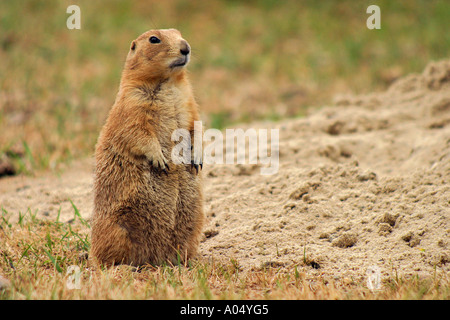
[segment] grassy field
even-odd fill
[[[51,170],[57,172],[72,161],[92,155],[98,134],[117,93],[122,67],[131,41],[149,28],[178,28],[193,47],[193,59],[189,66],[192,81],[206,127],[224,128],[231,123],[304,116],[309,108],[321,107],[331,102],[334,95],[344,93],[362,93],[384,89],[397,78],[411,72],[420,72],[429,60],[447,58],[450,51],[449,1],[272,1],[187,1],[175,0],[146,2],[136,1],[76,1],[81,10],[81,30],[68,30],[66,8],[75,1],[26,1],[0,1],[0,164],[8,163],[16,174],[33,175],[35,171]],[[243,273],[237,260],[222,264],[209,261],[193,261],[188,265],[148,267],[137,270],[124,266],[106,270],[91,266],[85,256],[89,248],[89,225],[80,217],[74,203],[74,220],[68,223],[38,219],[31,207],[27,213],[7,212],[0,206],[0,274],[12,282],[0,291],[0,299],[326,299],[450,299],[450,279],[437,274],[433,279],[399,279],[394,272],[378,291],[367,290],[365,279],[339,279],[309,278],[306,264],[291,269],[265,268]],[[381,30],[366,29],[366,7],[377,3],[381,9]],[[67,285],[72,264],[81,267],[80,289],[70,289]],[[19,216],[19,222],[13,222],[12,216]]]
[[[162,266],[144,266],[138,270],[129,266],[120,266],[108,269],[103,269],[95,266],[86,258],[89,248],[89,227],[86,221],[81,218],[74,204],[74,218],[67,223],[38,219],[32,211],[20,214],[19,220],[14,223],[10,222],[11,214],[2,209],[0,224],[0,239],[2,246],[0,261],[0,272],[8,279],[12,279],[8,287],[0,289],[0,299],[450,299],[450,281],[446,276],[438,275],[430,279],[421,279],[417,277],[407,279],[399,278],[394,272],[391,278],[384,280],[379,290],[372,291],[367,288],[366,279],[331,279],[323,277],[309,277],[307,261],[290,269],[266,266],[247,272],[242,271],[237,260],[232,260],[227,264],[220,264],[209,261],[190,261],[188,265]],[[77,266],[80,278],[75,278],[76,273],[71,266]]]

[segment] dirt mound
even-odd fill
[[[257,165],[206,167],[206,209],[209,219],[207,238],[202,245],[203,256],[217,260],[234,258],[242,267],[309,265],[318,273],[339,276],[362,276],[371,265],[377,265],[384,274],[416,274],[431,275],[438,268],[450,269],[450,60],[429,64],[422,74],[411,75],[397,81],[385,92],[361,96],[345,96],[337,98],[333,106],[324,108],[303,119],[289,120],[272,126],[280,130],[280,166],[278,174],[271,176],[261,176]],[[267,127],[271,124],[260,124],[260,127]]]
[[[448,272],[450,262],[450,61],[442,61],[429,64],[422,74],[411,75],[397,81],[387,91],[363,96],[338,96],[333,106],[323,108],[304,118],[275,123],[260,123],[248,125],[241,128],[279,128],[280,167],[276,175],[260,175],[260,165],[210,165],[204,167],[205,181],[205,209],[208,221],[200,251],[202,259],[228,262],[233,259],[245,270],[268,267],[291,267],[296,265],[313,274],[340,277],[363,277],[370,266],[379,266],[383,275],[433,275],[436,270]],[[92,161],[88,160],[72,166],[61,176],[25,177],[7,177],[0,180],[0,205],[7,211],[16,216],[27,211],[52,219],[67,221],[74,217],[74,204],[83,216],[89,217],[92,209]]]

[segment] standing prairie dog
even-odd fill
[[[149,30],[132,42],[123,71],[118,94],[97,142],[95,154],[94,209],[91,219],[91,255],[104,265],[123,264],[139,265],[147,264],[173,263],[196,255],[204,222],[201,171],[201,163],[196,161],[191,164],[176,164],[171,161],[171,152],[174,145],[171,136],[175,129],[186,129],[194,136],[194,121],[200,120],[197,107],[185,68],[190,56],[190,46],[176,29]]]

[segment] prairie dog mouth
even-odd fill
[[[185,55],[177,59],[173,62],[170,65],[171,68],[180,67],[185,66],[189,61],[189,55]]]

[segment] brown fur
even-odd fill
[[[175,262],[179,259],[190,258],[196,254],[204,221],[201,175],[188,164],[175,165],[171,160],[171,150],[175,143],[170,138],[175,129],[182,128],[194,133],[194,121],[199,120],[198,110],[184,66],[172,66],[184,57],[180,50],[189,48],[188,44],[175,29],[147,31],[132,42],[123,71],[118,95],[99,137],[95,154],[96,162],[94,188],[94,210],[91,220],[92,231],[91,246],[91,254],[101,263],[108,265],[122,263],[136,265],[149,264],[159,264],[166,261]],[[162,42],[154,44],[149,41],[150,36],[156,36]]]

